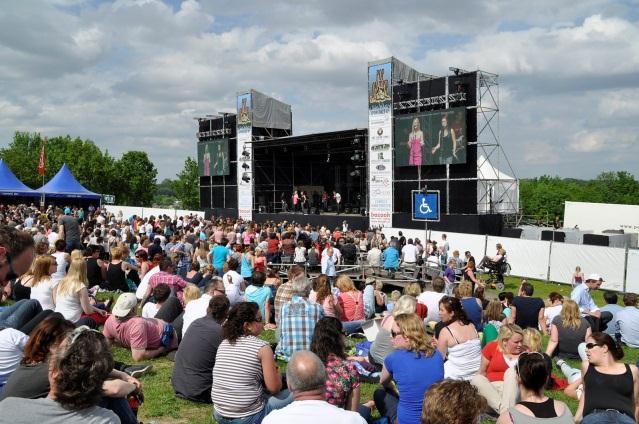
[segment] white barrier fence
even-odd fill
[[[204,217],[204,211],[193,211],[163,208],[153,208],[129,206],[111,205],[103,205],[102,207],[111,213],[118,214],[121,210],[123,218],[127,218],[133,215],[136,215],[145,218],[151,216],[167,215],[172,218],[177,218],[181,216],[187,216],[191,214]]]
[[[512,274],[517,276],[569,284],[576,266],[580,266],[584,274],[597,273],[604,277],[603,289],[639,293],[639,250],[619,248],[569,244],[557,242],[520,239],[446,232],[451,251],[459,250],[461,255],[469,250],[478,262],[487,254],[491,256],[495,254],[495,245],[500,242],[507,251],[507,258],[512,270]],[[426,239],[424,230],[393,228],[383,228],[386,237],[397,236],[400,230],[406,238],[418,238],[422,241]],[[442,231],[429,231],[430,238],[441,244]]]

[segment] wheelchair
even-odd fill
[[[511,266],[506,260],[506,258],[504,258],[497,262],[489,261],[483,264],[483,268],[487,271],[488,275],[487,284],[491,287],[501,292],[505,289],[504,277],[510,275],[511,270]]]

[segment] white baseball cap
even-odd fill
[[[127,316],[131,310],[137,306],[137,299],[134,293],[122,293],[118,298],[114,307],[113,306],[112,314],[120,318]]]
[[[594,273],[587,275],[586,281],[590,280],[599,281],[603,281],[603,278],[598,274]]]

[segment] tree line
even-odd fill
[[[157,170],[144,151],[127,151],[118,159],[110,155],[107,149],[103,151],[91,140],[68,136],[49,137],[46,143],[46,171],[43,179],[37,172],[41,149],[45,141],[38,133],[16,132],[8,147],[0,149],[0,156],[7,164],[18,179],[31,188],[37,189],[52,178],[65,162],[79,182],[88,189],[97,193],[115,195],[117,204],[148,207],[154,205],[157,189]],[[176,176],[176,180],[168,180],[174,192],[173,206],[191,209],[198,209],[197,163],[189,157],[185,162],[184,167]],[[157,206],[170,206],[163,204]]]
[[[593,180],[583,180],[567,178],[552,177],[546,175],[536,178],[520,180],[520,206],[524,215],[544,220],[545,219],[553,220],[555,216],[563,217],[565,201],[572,201],[620,204],[639,204],[639,183],[631,173],[624,171],[604,172],[600,174]]]

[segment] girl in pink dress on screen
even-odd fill
[[[422,165],[422,149],[424,145],[424,138],[423,133],[420,127],[420,120],[416,117],[413,121],[412,125],[412,129],[409,135],[408,145],[409,151],[409,165],[417,166]]]

